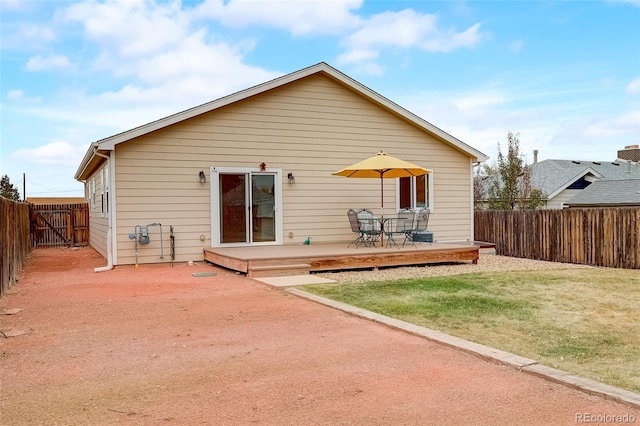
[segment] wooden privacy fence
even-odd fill
[[[89,244],[89,211],[87,203],[77,203],[73,204],[32,204],[32,241],[34,247],[71,246],[80,246]]]
[[[640,208],[606,208],[602,209],[578,209],[515,211],[475,211],[475,240],[496,243],[496,254],[524,258],[619,268],[640,269]]]
[[[16,202],[0,197],[0,297],[4,296],[7,291],[16,280],[31,249],[30,228],[30,216],[29,205],[25,203]]]

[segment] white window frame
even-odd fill
[[[257,246],[262,245],[283,245],[283,239],[282,230],[283,228],[283,211],[282,206],[283,202],[282,191],[282,169],[272,169],[260,170],[259,168],[241,167],[222,167],[210,166],[210,176],[211,222],[211,247]],[[221,237],[219,224],[220,220],[219,205],[220,207],[220,197],[218,185],[220,173],[246,174],[250,175],[255,174],[265,173],[274,175],[274,182],[276,195],[275,199],[276,237],[275,241],[269,242],[235,243],[221,243]]]
[[[425,195],[425,199],[427,203],[426,209],[427,207],[431,213],[434,211],[434,173],[432,172],[426,175],[427,180],[427,184],[425,189],[429,192]],[[416,182],[415,177],[411,177],[411,208],[415,210],[417,201],[416,187]],[[401,208],[400,197],[401,193],[400,188],[400,178],[396,178],[396,211],[399,211]]]
[[[89,183],[89,201],[92,209],[95,209],[96,205],[95,186],[95,179],[96,179],[95,175],[90,178]]]
[[[107,201],[108,196],[107,172],[107,168],[105,165],[100,171],[101,186],[100,190],[101,200],[101,204],[100,211],[101,217],[108,217],[108,199]]]
[[[109,181],[110,183],[109,168],[109,163],[107,163],[104,168],[103,193],[105,194],[104,201],[104,206],[105,206],[104,210],[104,215],[107,216],[109,215],[109,193],[110,188]]]

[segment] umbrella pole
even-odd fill
[[[381,196],[381,217],[382,219],[380,223],[381,231],[381,247],[384,247],[384,197],[383,186],[384,178],[383,180],[383,175],[381,172],[380,176]]]
[[[382,173],[380,177],[381,193],[381,214],[383,218],[384,216],[384,202],[383,183],[383,178]]]

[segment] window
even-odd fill
[[[105,211],[107,215],[109,212],[109,193],[110,189],[109,184],[110,184],[109,173],[109,164],[108,162],[104,169],[105,173],[105,181],[104,185],[105,199]]]
[[[108,215],[109,211],[108,201],[109,199],[109,177],[108,170],[107,166],[102,168],[100,173],[101,181],[101,214],[104,216]]]
[[[89,201],[91,205],[92,208],[95,208],[96,204],[95,183],[95,176],[94,176],[90,178],[89,183]]]
[[[569,186],[565,189],[584,189],[592,183],[585,179],[585,176],[584,176],[574,182]]]
[[[409,208],[413,209],[426,208],[433,210],[432,187],[433,181],[433,174],[426,174],[424,175],[415,177],[399,178],[398,181],[398,192],[397,203],[398,209],[402,209]]]

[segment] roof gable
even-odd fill
[[[612,206],[610,205],[622,206],[626,205],[633,206],[640,205],[640,179],[630,179],[626,180],[603,180],[594,182],[588,187],[583,190],[565,204],[571,206]]]
[[[532,178],[531,181],[533,186],[539,188],[551,199],[580,179],[586,176],[591,176],[598,180],[617,180],[640,179],[640,167],[637,163],[585,161],[559,160],[550,159],[538,162],[531,165]]]
[[[347,87],[371,101],[399,116],[411,123],[437,137],[445,143],[464,153],[476,161],[485,161],[489,158],[484,154],[386,98],[325,63],[321,62],[317,64],[215,100],[157,120],[98,141],[91,144],[76,173],[75,178],[82,179],[84,172],[97,151],[111,151],[119,144],[155,131],[206,113],[307,77],[320,73]]]

